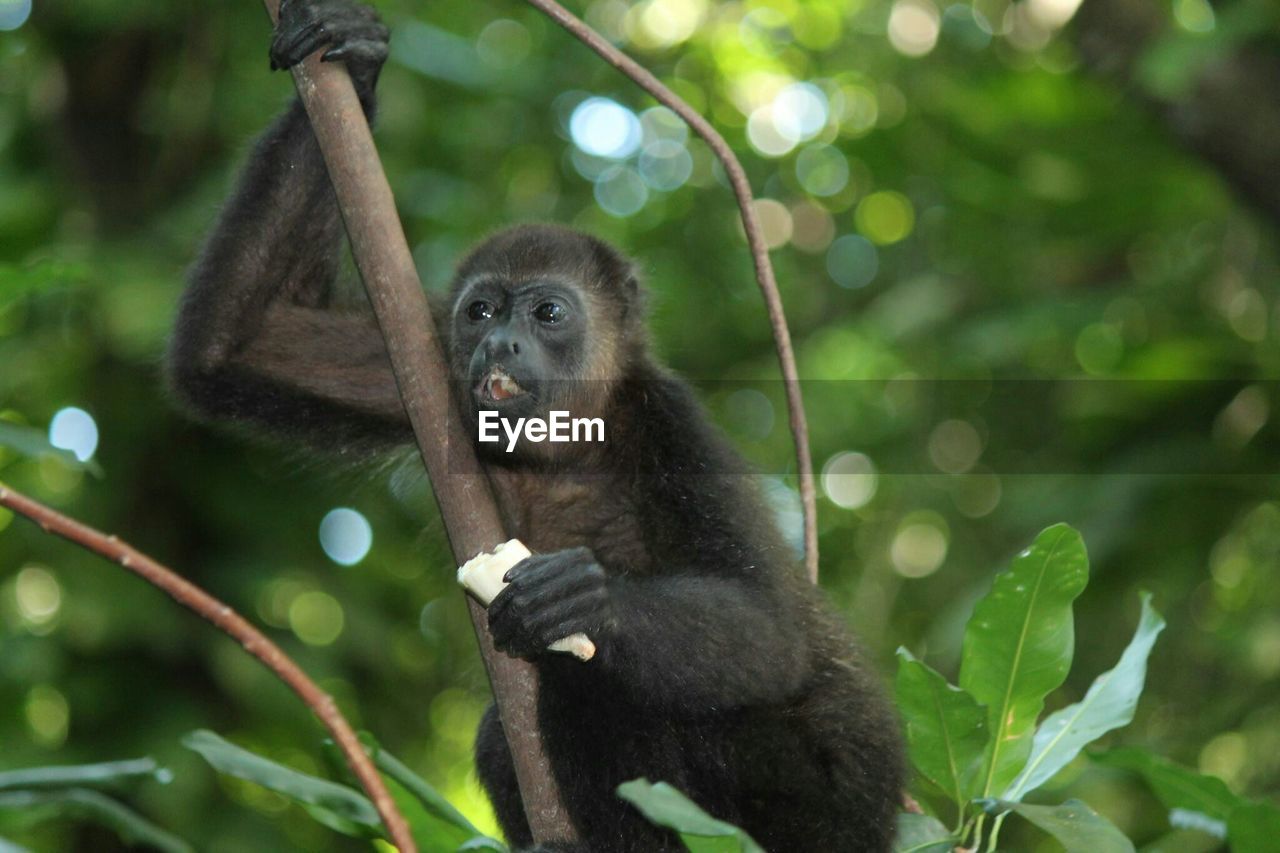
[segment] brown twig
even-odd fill
[[[399,812],[381,777],[332,698],[318,687],[279,647],[228,605],[113,535],[104,534],[0,484],[0,504],[36,523],[46,532],[66,539],[123,567],[169,595],[176,602],[202,617],[238,642],[299,696],[332,735],[344,754],[346,761],[382,818],[392,841],[403,853],[416,850],[408,825]]]
[[[743,167],[726,141],[708,121],[655,76],[554,0],[527,0],[534,6],[586,45],[686,122],[708,145],[724,167],[737,200],[756,271],[757,282],[765,301],[786,391],[792,436],[795,444],[800,492],[804,513],[805,564],[811,580],[818,579],[818,554],[815,486],[806,418],[790,335],[763,231],[753,206],[752,191]]]
[[[448,370],[430,312],[367,121],[343,64],[321,62],[315,54],[292,70],[299,97],[309,116],[342,212],[352,251],[387,346],[393,372],[433,489],[457,565],[484,551],[489,551],[507,539],[486,477],[469,442],[448,440],[466,435],[448,383]],[[562,804],[536,723],[537,677],[533,664],[496,652],[488,633],[486,610],[468,598],[473,623],[511,753],[525,811],[535,840],[571,841],[577,836]],[[273,20],[278,17],[278,0],[263,0]]]

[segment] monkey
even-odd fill
[[[652,355],[645,316],[645,292],[633,261],[601,239],[560,226],[524,223],[482,240],[457,266],[449,292],[445,348],[457,404],[472,436],[483,411],[507,418],[544,416],[558,408],[606,422],[603,442],[551,443],[520,439],[512,449],[475,442],[507,529],[535,552],[508,572],[509,586],[488,605],[488,626],[498,651],[534,662],[541,680],[536,715],[552,773],[579,839],[533,843],[501,721],[492,705],[481,720],[475,746],[476,769],[507,839],[520,850],[643,853],[683,849],[675,833],[653,825],[615,793],[618,784],[641,777],[671,783],[711,815],[742,827],[769,851],[889,851],[905,774],[898,721],[864,652],[791,555],[748,467],[702,409],[691,388]],[[251,425],[288,440],[355,456],[412,440],[381,336],[367,306],[344,306],[335,297],[343,229],[333,191],[306,117],[295,100],[259,140],[189,275],[166,360],[173,394],[199,418]],[[371,121],[376,110],[375,86],[387,55],[388,31],[370,9],[352,0],[284,0],[270,51],[272,68],[288,68],[314,52],[345,64]],[[597,654],[587,662],[546,650],[551,641],[579,632],[593,640]]]

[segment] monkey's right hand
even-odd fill
[[[372,8],[354,0],[281,0],[278,21],[270,50],[271,70],[291,68],[319,49],[326,48],[321,61],[341,61],[345,63],[362,101],[368,106],[381,69],[388,56],[389,31]]]

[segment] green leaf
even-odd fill
[[[380,817],[371,802],[359,792],[349,787],[297,771],[243,749],[206,730],[198,730],[183,737],[183,744],[198,753],[216,769],[223,773],[253,782],[303,804],[314,818],[337,831],[359,837],[382,836],[384,829]]]
[[[1203,775],[1141,749],[1123,748],[1091,755],[1092,759],[1106,766],[1130,770],[1142,776],[1164,806],[1169,810],[1180,809],[1200,813],[1218,821],[1226,821],[1234,810],[1246,802],[1233,794],[1222,780],[1215,777]]]
[[[495,853],[509,853],[507,846],[493,838],[481,835],[469,840],[457,847],[457,853],[463,853],[463,851],[480,850],[484,850],[495,851]]]
[[[1010,801],[989,799],[982,802],[989,813],[1013,811],[1051,835],[1065,846],[1067,853],[1134,853],[1134,845],[1114,824],[1092,810],[1081,801],[1073,799],[1056,806],[1029,805]]]
[[[1070,667],[1074,644],[1072,603],[1088,583],[1088,562],[1083,540],[1075,530],[1061,523],[1042,532],[1031,546],[1016,557],[1009,571],[996,576],[991,592],[978,603],[965,631],[959,685],[987,708],[990,736],[980,793],[1003,791],[1022,769],[1030,753],[1033,730],[1047,694],[1061,685]]]
[[[1022,772],[1007,790],[1004,799],[1016,801],[1048,780],[1078,755],[1082,748],[1107,732],[1126,725],[1131,721],[1145,682],[1147,660],[1157,637],[1165,626],[1164,619],[1150,606],[1151,594],[1143,592],[1141,601],[1142,611],[1138,627],[1131,641],[1114,668],[1095,679],[1083,700],[1052,714],[1042,722],[1035,734],[1029,760]]]
[[[389,777],[401,785],[420,802],[426,811],[439,820],[461,830],[471,836],[483,836],[482,832],[428,783],[395,757],[376,744],[365,742],[367,747],[376,766]]]
[[[71,468],[85,470],[96,476],[102,476],[103,472],[100,466],[92,459],[82,462],[70,451],[55,447],[49,443],[45,432],[31,427],[0,420],[0,448],[7,448],[25,457],[36,459],[52,457]]]
[[[1228,829],[1227,833],[1232,853],[1267,853],[1276,849],[1277,839],[1280,839],[1280,808],[1266,803],[1248,803],[1233,810],[1228,819]]]
[[[121,803],[97,791],[78,788],[68,788],[59,790],[17,790],[0,793],[0,810],[18,810],[24,824],[31,825],[49,820],[88,820],[110,828],[127,843],[150,846],[165,853],[192,853],[193,849],[186,841],[157,826]]]
[[[942,676],[914,657],[905,649],[898,649],[900,662],[895,686],[896,700],[904,720],[911,760],[919,772],[942,789],[957,806],[962,808],[973,796],[988,740],[987,711],[966,692],[948,684]]]
[[[903,812],[898,815],[898,829],[894,847],[894,853],[950,853],[957,845],[957,840],[940,821],[930,816]]]
[[[693,851],[740,851],[744,853],[764,853],[763,849],[742,829],[710,816],[678,790],[664,782],[651,783],[646,779],[636,779],[618,786],[616,794],[632,804],[653,824],[675,830]],[[715,839],[718,843],[708,847],[706,839]]]
[[[1139,774],[1169,811],[1171,824],[1180,828],[1192,828],[1221,837],[1223,827],[1233,853],[1267,853],[1275,848],[1275,839],[1280,836],[1280,809],[1270,804],[1252,802],[1234,794],[1221,779],[1199,773],[1138,748],[1124,748],[1091,755],[1094,760],[1106,766],[1130,770]]]
[[[165,785],[172,780],[172,774],[166,769],[161,767],[152,759],[148,757],[134,760],[78,765],[40,767],[0,772],[0,790],[16,788],[40,788],[108,785],[149,776]]]
[[[377,766],[389,779],[388,787],[398,807],[408,823],[422,853],[452,853],[459,850],[488,850],[507,853],[507,848],[500,841],[486,836],[429,784],[392,755],[384,750],[369,736],[361,735],[362,742]]]

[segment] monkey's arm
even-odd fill
[[[680,708],[695,713],[780,702],[795,694],[808,675],[808,652],[804,630],[790,619],[776,597],[752,581],[700,575],[618,579],[611,587],[618,617],[617,631],[601,643],[602,665],[641,703]]]
[[[585,633],[599,649],[583,673],[584,678],[596,671],[643,704],[679,708],[693,715],[784,700],[795,693],[808,674],[809,649],[793,600],[761,578],[720,576],[704,572],[642,577],[606,574],[589,549],[580,548],[529,557],[507,574],[510,585],[489,605],[489,622],[497,648],[527,658],[541,658],[552,642],[575,633]]]
[[[370,312],[330,307],[344,233],[339,212],[318,146],[302,106],[296,100],[259,139],[236,188],[194,266],[180,308],[168,360],[171,384],[179,396],[204,418],[247,421],[328,443],[396,440],[408,430],[382,339]],[[283,14],[272,49],[273,63],[285,67],[326,42],[317,42],[317,19],[335,57],[346,61],[367,112],[373,113],[375,82],[386,51],[386,30],[369,11],[347,4],[294,2]]]

